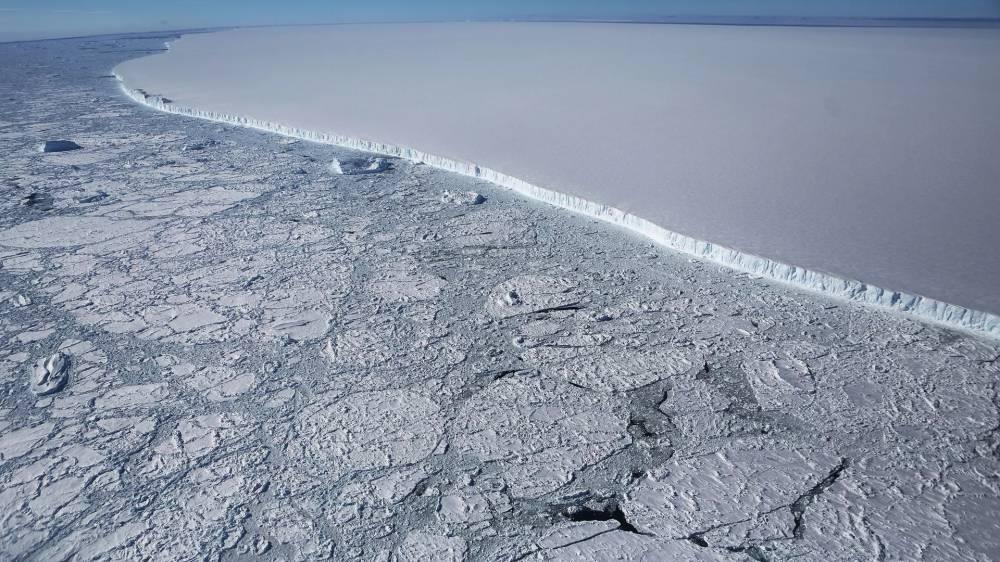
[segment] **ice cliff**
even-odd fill
[[[256,129],[307,141],[334,145],[425,164],[440,169],[485,180],[529,198],[628,229],[664,247],[757,276],[837,298],[879,307],[911,315],[923,320],[1000,338],[1000,316],[914,294],[889,289],[777,261],[686,236],[619,209],[541,187],[489,168],[423,152],[417,149],[335,134],[292,127],[238,115],[232,115],[186,107],[127,84],[121,75],[115,72],[124,93],[137,102],[160,111],[232,125]]]

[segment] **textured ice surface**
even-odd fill
[[[335,175],[328,164],[371,155],[148,110],[128,100],[104,73],[116,62],[160,45],[163,37],[89,39],[0,46],[0,155],[0,549],[2,560],[656,560],[991,560],[1000,558],[1000,381],[1000,345],[856,304],[831,300],[660,249],[618,229],[523,199],[485,183],[397,159],[380,174]],[[66,134],[87,147],[64,155],[37,153],[39,140]],[[479,205],[450,199],[445,194],[482,193]],[[23,205],[29,193],[51,205]],[[69,165],[57,157],[86,154]]]
[[[589,24],[450,24],[240,30],[183,37],[165,54],[128,62],[116,69],[130,87],[170,98],[169,110],[193,109],[195,114],[411,158],[493,181],[546,201],[630,227],[664,244],[764,275],[847,297],[915,311],[925,317],[1000,332],[1000,321],[913,297],[919,295],[977,310],[1000,313],[1000,255],[997,251],[1000,163],[987,147],[1000,145],[1000,64],[1000,35],[992,30],[767,28]]]

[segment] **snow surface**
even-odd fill
[[[436,24],[253,29],[183,37],[167,53],[124,63],[115,70],[128,86],[169,98],[173,109],[189,108],[199,115],[231,120],[253,118],[245,124],[419,159],[523,189],[546,200],[622,223],[673,246],[768,275],[778,266],[777,277],[824,290],[845,278],[866,281],[835,292],[885,304],[929,309],[933,318],[967,324],[968,311],[941,310],[941,303],[922,304],[878,287],[896,289],[981,311],[1000,312],[1000,254],[997,250],[1000,166],[995,147],[1000,146],[1000,34],[995,30],[826,29],[586,24]],[[758,262],[757,254],[782,263]],[[702,240],[726,246],[705,248]]]

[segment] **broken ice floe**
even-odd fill
[[[444,203],[457,206],[466,205],[478,205],[484,203],[487,199],[482,195],[472,191],[457,191],[445,190],[442,194],[441,199]]]
[[[700,360],[697,354],[686,350],[661,349],[635,350],[610,347],[597,348],[593,353],[583,353],[552,369],[573,384],[604,392],[624,392],[636,389],[659,380],[670,378],[691,370]]]
[[[181,149],[182,152],[195,151],[201,151],[218,144],[218,142],[213,140],[206,140],[204,141],[199,141],[188,143],[183,145]]]
[[[466,541],[458,537],[449,537],[419,532],[414,532],[407,535],[403,542],[398,547],[395,553],[394,559],[400,562],[420,562],[430,560],[434,560],[442,562],[459,562],[467,559],[467,548]]]
[[[753,361],[744,363],[742,367],[758,403],[763,410],[773,410],[789,408],[794,412],[796,408],[806,405],[809,397],[815,390],[810,371],[804,362],[794,359],[783,359],[772,361]]]
[[[372,281],[370,288],[371,292],[381,298],[391,301],[410,301],[425,300],[437,297],[448,283],[439,276],[417,270],[408,263],[402,262],[387,270]]]
[[[95,401],[95,407],[100,410],[109,410],[115,408],[135,408],[160,403],[169,396],[168,386],[164,383],[153,383],[155,384],[132,385],[117,387],[106,392]]]
[[[100,217],[72,216],[59,216],[19,224],[5,231],[0,231],[0,245],[18,248],[48,248],[91,244],[110,240],[119,236],[133,235],[156,225],[156,221],[117,220]]]
[[[59,392],[66,385],[68,378],[67,370],[69,363],[69,358],[61,352],[57,352],[49,357],[38,360],[31,369],[31,389],[36,395],[45,396]]]
[[[62,152],[80,149],[83,147],[72,141],[66,140],[54,140],[50,141],[46,141],[38,146],[38,152],[49,153]]]
[[[727,448],[714,454],[674,460],[658,469],[655,477],[641,482],[629,495],[622,507],[629,520],[642,530],[659,536],[687,538],[702,546],[736,546],[749,535],[774,540],[793,538],[797,518],[801,518],[799,502],[820,490],[820,484],[839,475],[846,462],[824,453],[782,449],[762,450]]]
[[[628,415],[617,401],[552,379],[530,374],[519,374],[501,379],[482,392],[470,398],[463,406],[455,422],[459,432],[455,439],[456,446],[462,453],[473,455],[484,462],[497,461],[504,469],[503,476],[512,496],[522,498],[534,498],[557,489],[572,481],[574,472],[628,445],[630,441],[627,434]]]
[[[376,157],[359,157],[355,158],[334,159],[331,163],[330,168],[333,173],[341,175],[356,175],[375,174],[383,172],[390,168],[390,163],[386,158]]]
[[[432,454],[440,441],[444,428],[438,404],[428,396],[405,390],[387,390],[374,392],[359,392],[339,400],[327,402],[320,400],[302,417],[298,431],[304,438],[296,448],[301,450],[292,454],[310,462],[316,470],[335,478],[354,470],[365,470],[411,464],[418,462]]]
[[[485,309],[496,318],[508,318],[518,315],[576,309],[582,298],[576,288],[576,284],[568,279],[539,275],[526,275],[511,279],[495,287],[489,294]]]
[[[95,203],[102,200],[109,195],[105,192],[99,190],[93,193],[83,194],[73,198],[78,203],[82,204],[86,204]]]
[[[253,373],[239,371],[223,366],[214,366],[198,369],[193,365],[185,363],[173,367],[172,372],[175,377],[194,389],[202,393],[209,402],[225,402],[234,400],[252,390],[256,385],[257,379]]]
[[[296,341],[306,341],[320,338],[327,332],[330,322],[329,316],[321,312],[306,310],[291,316],[276,319],[265,327],[265,333],[277,337],[289,337]]]

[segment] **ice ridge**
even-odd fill
[[[416,149],[330,133],[314,131],[248,117],[186,107],[127,84],[121,74],[115,70],[115,75],[124,93],[136,102],[159,111],[260,130],[302,140],[339,146],[420,163],[451,172],[484,180],[532,199],[622,227],[643,236],[664,247],[756,276],[836,298],[861,303],[910,315],[924,321],[1000,339],[1000,316],[922,296],[888,289],[846,278],[781,262],[690,237],[667,229],[640,217],[613,207],[538,186],[486,167],[426,153]]]

